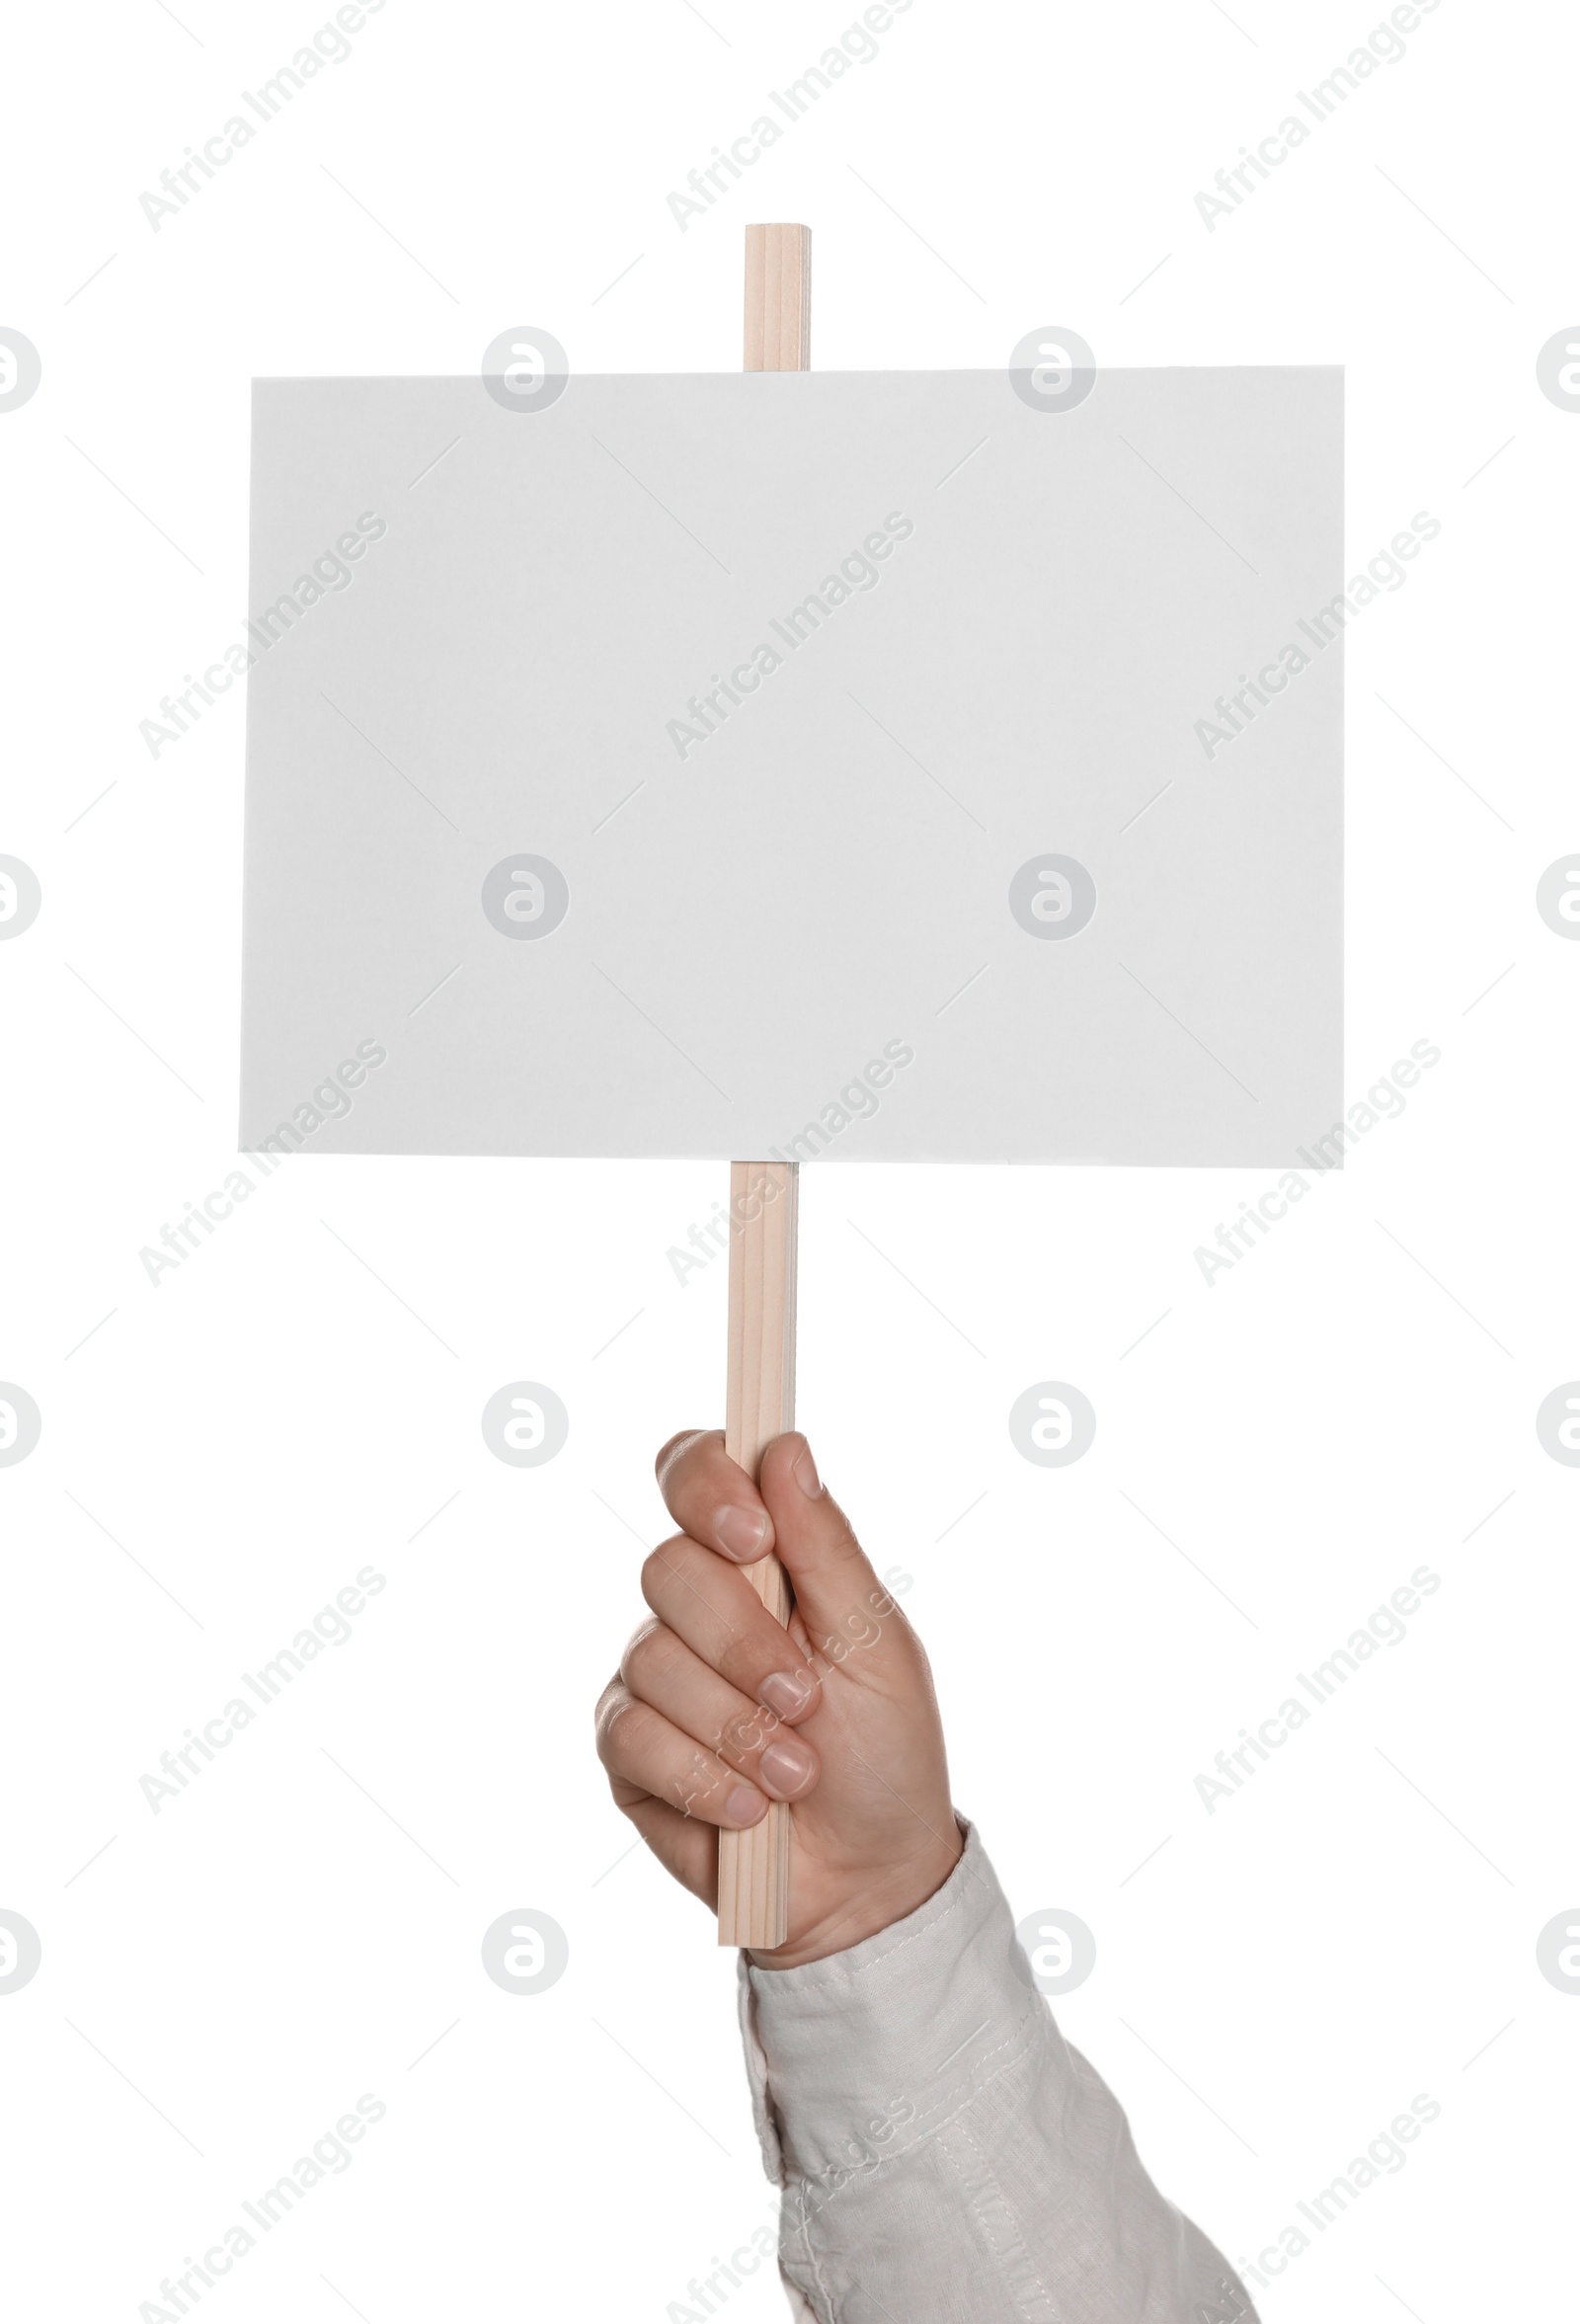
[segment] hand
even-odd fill
[[[964,1846],[951,1806],[942,1730],[924,1650],[820,1481],[806,1438],[795,1433],[773,1440],[762,1457],[759,1489],[726,1454],[720,1431],[692,1431],[670,1441],[656,1463],[661,1490],[681,1532],[653,1552],[643,1566],[642,1591],[654,1615],[636,1631],[596,1710],[597,1745],[615,1800],[668,1870],[711,1908],[717,1908],[717,1831],[759,1822],[771,1798],[791,1803],[789,1938],[782,1948],[752,1954],[759,1966],[790,1967],[850,1947],[916,1909],[948,1877]],[[771,1618],[742,1568],[773,1549],[791,1577],[796,1603],[788,1633]]]

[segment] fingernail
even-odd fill
[[[804,1710],[813,1693],[814,1683],[810,1675],[802,1672],[778,1671],[765,1675],[757,1690],[757,1701],[782,1718],[793,1719]]]
[[[755,1823],[766,1810],[766,1803],[760,1794],[750,1786],[740,1784],[732,1789],[725,1803],[724,1811],[726,1819],[733,1825],[742,1826]]]
[[[758,1761],[759,1779],[765,1788],[777,1796],[786,1796],[801,1789],[813,1765],[810,1755],[793,1743],[776,1741],[763,1750]]]
[[[717,1512],[715,1520],[715,1534],[725,1550],[731,1555],[744,1560],[750,1560],[761,1552],[767,1532],[767,1520],[765,1512],[735,1506],[726,1506]]]
[[[809,1444],[793,1465],[793,1474],[804,1494],[810,1498],[818,1498],[824,1490]]]

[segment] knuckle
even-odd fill
[[[644,1562],[641,1571],[640,1580],[643,1597],[650,1606],[655,1606],[666,1582],[673,1572],[673,1559],[665,1547],[653,1550]]]
[[[667,1483],[671,1473],[676,1464],[695,1446],[721,1432],[695,1428],[676,1432],[661,1449],[655,1461],[655,1473],[662,1489]]]
[[[645,1682],[650,1683],[674,1661],[674,1638],[655,1616],[634,1633],[622,1658],[621,1675],[634,1693],[641,1694]]]
[[[646,1706],[638,1703],[623,1686],[606,1697],[600,1709],[598,1727],[598,1755],[606,1766],[628,1767],[641,1757],[659,1723],[656,1717]]]
[[[760,1750],[781,1723],[776,1714],[750,1701],[732,1714],[721,1728],[718,1749],[721,1756],[733,1764]]]
[[[686,1569],[694,1554],[693,1546],[684,1535],[676,1535],[653,1550],[643,1564],[641,1578],[642,1591],[647,1602],[656,1612],[661,1610],[661,1600],[667,1590],[685,1577]]]

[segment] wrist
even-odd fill
[[[748,1949],[747,1957],[753,1967],[769,1971],[793,1969],[846,1952],[906,1918],[929,1900],[947,1882],[964,1852],[965,1836],[952,1817],[948,1833],[919,1855],[878,1873],[834,1909],[778,1949]]]

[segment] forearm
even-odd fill
[[[863,2289],[874,2313],[972,2324],[1018,2318],[1058,2324],[1197,2324],[1198,2314],[1255,2324],[1249,2301],[1221,2255],[1155,2189],[1139,2160],[1120,2105],[1086,2061],[1064,2041],[1014,1940],[1011,1914],[974,1832],[959,1863],[938,1893],[906,1919],[853,1949],[788,1971],[742,1967],[742,2014],[759,2131],[769,2175],[782,2185],[781,2269],[821,2324],[830,2324]]]

